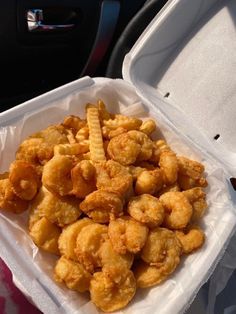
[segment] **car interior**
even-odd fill
[[[163,0],[146,1],[142,0],[133,1],[129,0],[95,0],[91,1],[81,0],[63,0],[59,2],[54,0],[46,1],[42,0],[24,1],[9,0],[0,2],[0,62],[2,78],[2,85],[0,91],[0,110],[3,111],[45,92],[84,76],[105,76],[115,78],[122,77],[121,70],[124,57],[145,28],[167,1]]]

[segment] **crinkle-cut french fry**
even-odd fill
[[[54,155],[77,155],[88,152],[89,150],[89,141],[85,142],[87,143],[81,143],[67,144],[63,144],[55,145],[54,148]]]
[[[93,107],[89,107],[88,109],[87,107],[87,118],[89,130],[90,151],[91,155],[91,160],[94,161],[102,161],[106,160],[103,144],[103,140],[102,136],[100,123],[99,118],[99,114],[98,109]]]

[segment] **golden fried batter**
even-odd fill
[[[103,190],[99,190],[94,192],[93,192],[86,196],[85,200],[81,202],[80,207],[81,210],[96,222],[103,223],[107,223],[113,218],[121,216],[123,213],[123,203],[121,199],[117,194],[110,192],[108,192]]]
[[[92,302],[100,309],[105,312],[112,312],[120,309],[126,306],[131,300],[134,296],[136,291],[136,282],[134,276],[132,272],[129,270],[121,274],[119,283],[113,281],[106,273],[102,272],[97,272],[94,274],[90,284],[90,294]]]
[[[89,272],[93,273],[97,267],[101,267],[101,263],[99,255],[99,250],[102,244],[108,236],[107,234],[108,230],[107,226],[96,223],[92,223],[82,228],[77,237],[76,244],[75,253],[79,261]]]
[[[129,165],[134,164],[136,160],[141,161],[150,159],[152,155],[153,143],[145,133],[139,131],[134,130],[124,133],[111,139],[107,149],[109,157],[114,160],[124,165]]]
[[[70,196],[63,197],[59,197],[53,194],[45,188],[43,187],[44,192],[44,196],[38,205],[39,215],[42,217],[46,217],[50,222],[54,223],[60,227],[63,227],[67,225],[72,223],[77,220],[81,213],[80,208],[79,209],[80,204],[79,200],[74,197]]]
[[[168,192],[162,195],[161,195],[159,199],[164,207],[166,214],[165,213],[164,225],[170,229],[181,229],[187,226],[188,222],[189,223],[192,216],[193,210],[191,205],[186,196],[181,192]]]
[[[54,277],[56,281],[61,283],[64,282],[69,289],[74,290],[80,292],[84,292],[89,290],[89,287],[92,276],[88,271],[86,271],[84,267],[79,263],[68,259],[64,256],[62,256],[57,262],[54,271]]]
[[[98,254],[100,259],[102,268],[111,276],[112,276],[115,281],[119,280],[121,273],[126,270],[131,268],[133,261],[134,257],[133,254],[129,253],[124,254],[120,255],[114,250],[112,245],[110,239],[107,239],[106,241],[101,244]]]
[[[10,166],[9,179],[12,185],[13,190],[15,194],[19,197],[24,200],[32,200],[35,196],[37,194],[38,188],[40,184],[39,178],[35,168],[33,165],[27,162],[19,160],[15,160]]]
[[[182,247],[174,232],[164,228],[157,227],[157,228],[150,230],[147,240],[142,250],[141,254],[141,258],[148,264],[152,266],[160,267],[168,263],[172,260],[178,259],[182,251]]]
[[[29,233],[35,244],[39,247],[48,252],[59,255],[58,243],[58,239],[60,235],[61,231],[61,229],[52,223],[44,217],[34,223]]]
[[[16,214],[19,214],[27,210],[29,206],[29,202],[20,198],[14,193],[13,188],[8,178],[4,179],[0,179],[0,209],[3,209]]]
[[[125,167],[120,164],[119,163],[112,160],[108,160],[110,161],[100,163],[96,163],[95,168],[96,166],[97,180],[97,188],[103,190],[116,193],[120,195],[122,197],[129,197],[132,193],[133,187],[132,185],[133,181],[132,176]]]
[[[82,199],[86,197],[87,195],[96,190],[96,170],[92,163],[88,160],[83,160],[77,164],[71,171],[71,175],[73,187],[73,189],[71,193],[75,195],[77,197]]]
[[[173,151],[167,151],[169,150],[162,152],[160,155],[159,165],[163,175],[164,183],[168,185],[170,185],[176,182],[177,181],[178,173],[178,161],[176,155]]]
[[[77,258],[75,253],[76,243],[76,242],[78,235],[82,229],[86,226],[94,223],[91,219],[87,218],[83,218],[73,223],[66,227],[64,227],[58,241],[58,244],[61,255],[63,255],[69,259],[75,260],[76,262]]]
[[[139,252],[143,247],[146,241],[148,234],[148,228],[144,225],[128,216],[124,216],[110,222],[108,228],[108,232],[114,251],[120,254],[125,254],[127,251],[135,254]]]
[[[175,233],[181,244],[183,248],[183,253],[188,254],[196,250],[201,247],[204,243],[205,239],[205,236],[202,230],[197,226],[191,226],[186,229],[188,230],[180,231],[175,231]]]
[[[164,216],[165,212],[161,202],[155,197],[151,195],[147,194],[142,194],[142,195],[134,197],[131,198],[128,204],[128,206],[127,210],[130,215],[131,216],[138,221],[145,224],[149,227],[152,228],[161,225],[164,219]]]
[[[55,194],[62,196],[68,195],[71,193],[73,186],[71,176],[71,171],[73,167],[73,162],[71,158],[67,156],[61,155],[55,155],[44,167],[43,171],[42,180],[43,185],[50,191]]]
[[[153,195],[162,188],[163,184],[163,178],[162,171],[158,168],[154,170],[148,170],[141,172],[141,173],[137,178],[137,180],[135,186],[135,193],[139,195],[142,194],[149,194]]]

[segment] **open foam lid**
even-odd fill
[[[162,9],[146,29],[124,60],[123,69],[124,79],[132,83],[141,97],[151,102],[183,132],[189,137],[220,160],[226,167],[232,175],[236,176],[236,0],[174,0],[168,2],[166,6]]]

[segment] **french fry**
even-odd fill
[[[94,161],[104,161],[106,160],[105,155],[103,144],[103,140],[102,136],[100,123],[99,118],[99,114],[98,109],[93,107],[89,107],[88,109],[87,107],[87,118],[89,130],[90,151],[91,155],[91,160]]]

